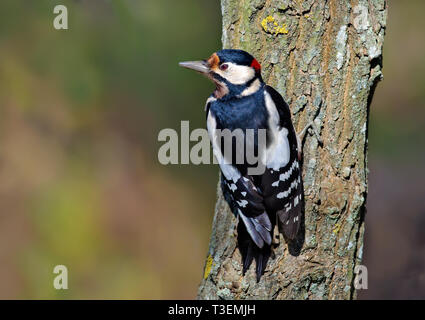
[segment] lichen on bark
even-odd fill
[[[367,133],[369,108],[375,86],[382,76],[382,49],[386,23],[387,5],[386,0],[361,0],[355,1],[333,0],[326,1],[266,0],[222,0],[223,30],[222,40],[224,48],[238,48],[248,51],[260,61],[264,80],[278,90],[290,106],[296,131],[300,131],[312,119],[319,129],[323,145],[319,145],[314,135],[307,135],[304,142],[303,157],[303,176],[306,202],[304,221],[297,244],[288,246],[281,235],[262,280],[257,284],[253,265],[243,278],[240,255],[236,242],[236,221],[223,197],[219,187],[206,268],[198,293],[198,299],[351,299],[356,297],[354,286],[354,268],[362,261],[365,206],[367,191]],[[271,16],[278,26],[285,26],[287,32],[267,32],[262,25],[263,20]]]

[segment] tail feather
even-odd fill
[[[247,248],[245,256],[242,254],[243,266],[243,275],[245,275],[247,270],[248,270],[253,260],[254,256],[252,241],[249,240],[247,246]]]
[[[271,232],[272,226],[269,218],[266,212],[256,217],[246,217],[239,209],[239,215],[244,223],[247,230],[252,239],[259,248],[261,248],[264,246],[264,242],[270,245],[271,243]]]
[[[256,257],[256,276],[257,282],[259,282],[262,275],[264,271],[266,264],[267,263],[263,264],[263,251],[262,253],[261,249]]]
[[[264,272],[271,254],[271,246],[264,242],[262,248],[258,247],[256,243],[250,235],[245,224],[243,221],[239,221],[238,228],[238,246],[242,257],[243,273],[244,276],[255,258],[256,264],[256,274],[257,282],[259,282]],[[271,242],[271,232],[269,232],[270,238]]]

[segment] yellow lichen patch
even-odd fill
[[[271,34],[276,35],[283,34],[287,34],[288,32],[286,24],[282,24],[282,26],[279,26],[279,25],[275,19],[272,16],[268,16],[262,20],[261,25],[264,31]]]
[[[334,234],[338,234],[339,230],[340,230],[341,226],[338,222],[334,227],[333,230],[332,230]]]
[[[205,267],[204,275],[204,279],[207,279],[211,271],[213,263],[213,259],[211,255],[210,254],[207,258],[207,259]]]

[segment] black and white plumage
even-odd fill
[[[216,89],[207,101],[206,107],[207,117],[207,126],[214,152],[221,169],[221,187],[225,198],[234,214],[239,218],[238,229],[238,244],[243,260],[243,273],[245,273],[254,259],[256,260],[256,272],[258,281],[263,273],[270,255],[274,227],[277,223],[280,231],[288,239],[294,239],[299,231],[304,200],[301,170],[298,154],[298,146],[297,137],[292,122],[289,108],[280,94],[262,81],[260,64],[249,54],[241,50],[222,50],[215,53],[206,61],[180,63],[183,66],[195,70],[204,74],[216,84]],[[223,141],[219,131],[224,129],[241,130],[243,134],[243,162],[234,161],[239,151],[236,138],[232,140],[232,159],[224,158]],[[266,170],[260,174],[250,175],[249,170],[253,165],[246,161],[247,144],[252,144]],[[266,146],[260,147],[258,137],[259,129],[266,129]],[[254,139],[248,139],[246,132],[250,128],[254,133]]]

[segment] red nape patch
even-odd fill
[[[257,71],[260,71],[261,67],[261,66],[258,61],[254,58],[252,61],[251,66],[252,67]]]

